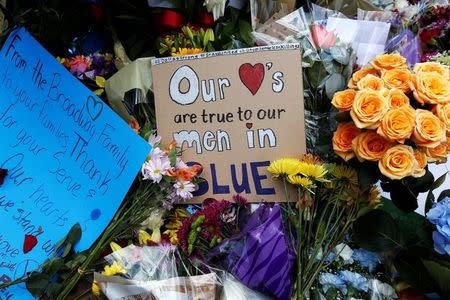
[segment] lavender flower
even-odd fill
[[[443,200],[439,202],[434,204],[432,208],[427,214],[427,218],[432,224],[436,225],[436,231],[434,231],[432,236],[433,238],[435,251],[443,255],[445,254],[450,255],[450,198],[447,197]]]
[[[339,274],[340,279],[345,283],[351,286],[355,289],[357,290],[361,290],[367,292],[369,288],[368,282],[366,278],[359,274],[354,272],[351,272],[346,270],[344,271],[340,271]]]
[[[346,294],[347,292],[347,288],[345,283],[340,277],[340,276],[330,273],[321,273],[319,276],[319,281],[322,286],[324,293],[325,293],[329,290],[327,289],[334,288],[339,289],[342,293]]]

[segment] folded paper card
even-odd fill
[[[183,149],[183,160],[199,163],[204,167],[201,177],[205,180],[200,183],[193,202],[200,202],[207,197],[224,198],[240,192],[253,202],[283,200],[283,185],[271,179],[267,169],[271,160],[289,156],[294,157],[305,152],[305,140],[301,56],[299,44],[292,44],[205,53],[199,55],[156,59],[152,61],[152,68],[158,133],[166,140],[175,139]]]
[[[125,195],[150,149],[149,145],[132,131],[123,120],[73,76],[24,29],[20,28],[11,33],[0,53],[0,168],[7,169],[7,176],[0,190],[0,218],[2,225],[0,232],[0,283],[14,280],[35,269],[46,259],[52,256],[55,245],[77,221],[82,226],[82,238],[77,246],[78,250],[86,249],[96,240],[110,221]],[[31,299],[23,284],[0,291],[0,299]]]

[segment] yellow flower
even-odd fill
[[[147,245],[149,241],[152,241],[152,237],[147,231],[143,230],[139,230],[138,238],[140,246],[141,245]]]
[[[173,56],[177,56],[188,55],[204,53],[203,49],[199,48],[181,48],[176,52],[172,52],[171,55]]]
[[[122,248],[121,246],[114,242],[111,242],[110,245],[111,250],[114,252],[121,250]]]
[[[421,104],[442,104],[450,102],[450,83],[449,79],[444,77],[437,72],[420,72],[415,75],[414,80],[410,84],[413,91],[414,98]]]
[[[325,181],[324,177],[327,173],[327,171],[323,165],[319,165],[311,164],[305,162],[301,162],[298,173],[302,174],[304,176],[309,177],[315,180],[320,181]]]
[[[112,265],[108,266],[105,266],[104,271],[101,272],[102,275],[107,276],[112,276],[118,274],[126,274],[127,272],[121,264],[115,261]]]
[[[178,245],[178,241],[177,234],[180,227],[181,229],[182,223],[182,219],[189,217],[189,213],[184,209],[180,208],[176,208],[168,217],[169,222],[165,226],[167,230],[164,231],[164,235],[165,234],[169,235],[170,242],[174,245]]]
[[[93,294],[97,297],[101,296],[100,295],[100,288],[96,282],[93,282],[91,289]]]
[[[270,163],[269,167],[266,169],[275,177],[276,177],[284,175],[295,175],[299,173],[299,169],[301,164],[301,160],[294,158],[283,158],[274,161]]]
[[[380,192],[376,186],[372,186],[369,191],[368,196],[368,201],[370,206],[374,208],[381,206],[380,196]]]
[[[297,175],[289,175],[288,178],[288,180],[290,183],[306,189],[309,190],[310,190],[315,187],[315,186],[312,181],[308,178]]]
[[[330,164],[332,165],[328,165],[329,173],[337,180],[349,185],[354,186],[358,185],[358,178],[356,170],[350,167],[344,165],[340,165]]]

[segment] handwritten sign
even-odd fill
[[[83,230],[77,249],[83,250],[89,247],[102,232],[116,211],[150,149],[148,144],[137,136],[111,109],[85,87],[60,64],[24,29],[18,29],[9,36],[0,53],[0,168],[7,169],[9,173],[0,189],[0,219],[2,223],[0,230],[0,283],[16,279],[38,267],[45,259],[52,256],[55,245],[77,221]],[[26,299],[31,298],[23,285],[0,291],[0,299]]]
[[[158,132],[165,140],[175,139],[183,148],[183,160],[200,163],[205,168],[201,176],[206,180],[201,183],[193,201],[200,202],[207,197],[221,198],[238,193],[245,195],[252,201],[283,201],[283,187],[270,177],[266,169],[270,161],[287,156],[295,156],[306,151],[305,143],[302,82],[301,71],[301,56],[298,45],[277,45],[272,46],[201,54],[197,55],[156,59],[152,61]]]

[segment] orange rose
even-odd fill
[[[413,172],[412,176],[415,177],[422,177],[426,172],[425,168],[427,165],[427,158],[426,154],[422,151],[415,149],[414,150],[414,155],[417,163],[417,167],[416,168]]]
[[[395,88],[390,90],[387,96],[388,102],[389,102],[391,107],[398,107],[405,106],[409,106],[409,99],[402,90],[396,89]]]
[[[401,69],[406,69],[408,68],[406,58],[397,53],[392,53],[394,54],[387,54],[377,55],[371,63],[371,64],[375,69],[380,70]]]
[[[375,91],[369,90],[358,91],[357,93],[350,112],[352,118],[357,127],[359,128],[376,129],[378,126],[381,120],[388,110],[389,109],[389,105],[386,98],[379,93]]]
[[[348,89],[346,90],[340,91],[335,93],[331,102],[335,107],[341,111],[348,111],[351,109],[356,93],[356,91],[352,89]]]
[[[438,73],[436,72],[420,72],[415,75],[410,85],[413,92],[414,97],[419,103],[424,104],[441,104],[445,103],[450,102],[450,81]]]
[[[368,74],[360,80],[357,84],[358,89],[361,90],[368,89],[376,91],[379,91],[384,88],[384,83],[382,79],[376,76],[369,74]]]
[[[415,64],[414,69],[413,68],[414,73],[429,72],[435,72],[439,73],[442,77],[449,79],[450,79],[450,72],[448,67],[441,64],[437,62],[426,62],[422,63],[419,63]]]
[[[372,161],[377,161],[381,159],[386,151],[391,147],[392,143],[386,139],[376,133],[375,131],[370,130],[358,135],[354,140],[353,138],[352,147],[354,152],[359,161],[361,162],[365,160]]]
[[[450,135],[450,103],[446,103],[448,104],[439,105],[439,104],[435,106],[432,110],[435,115],[443,122],[445,126],[447,131],[447,135]]]
[[[404,145],[397,145],[387,150],[382,158],[378,163],[379,168],[382,174],[391,179],[398,180],[403,178],[409,176],[413,175],[414,170],[416,170],[418,164],[414,155],[413,147]]]
[[[354,73],[353,73],[352,77],[349,81],[348,86],[350,88],[356,89],[357,87],[357,83],[363,78],[367,75],[371,74],[372,75],[378,76],[380,74],[379,73],[376,69],[368,67],[364,67],[366,68],[362,68]]]
[[[415,111],[411,107],[403,106],[404,107],[394,108],[388,111],[383,118],[379,127],[377,133],[386,138],[392,141],[396,141],[403,144],[405,140],[410,138],[413,132],[415,123]]]
[[[426,147],[421,149],[426,154],[428,163],[434,163],[438,164],[447,162],[447,142],[445,142],[435,147],[426,148]]]
[[[387,70],[382,72],[382,76],[381,77],[386,87],[391,88],[397,88],[401,90],[405,93],[409,93],[411,91],[410,87],[410,83],[412,79],[412,75],[408,69],[390,69],[392,70]]]
[[[446,141],[447,153],[450,154],[450,137],[447,137]]]
[[[333,136],[332,143],[333,141],[333,149],[337,155],[338,155],[346,161],[347,161],[356,156],[352,150],[352,140],[360,134],[360,130],[356,127],[354,123],[349,122],[347,123],[343,123],[339,124],[337,129]]]
[[[437,116],[433,115],[433,113],[427,110],[417,109],[416,112],[415,124],[415,128],[413,134],[412,139],[416,144],[417,146],[428,147],[435,147],[442,143],[446,141],[446,132],[444,123],[441,122]]]

